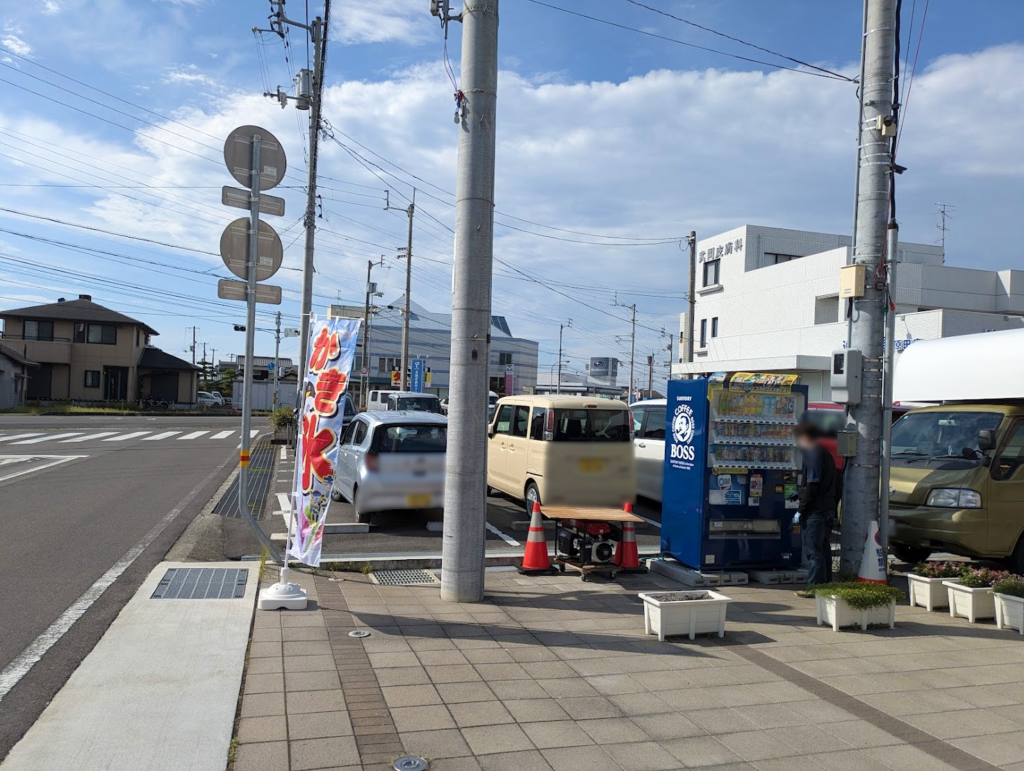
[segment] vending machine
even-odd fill
[[[793,523],[800,456],[792,432],[807,406],[807,388],[794,384],[798,376],[748,373],[717,373],[708,379],[672,380],[668,385],[666,446],[662,518],[662,552],[697,570],[760,569],[795,569],[801,565],[800,526]]]

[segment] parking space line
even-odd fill
[[[68,438],[80,435],[82,432],[73,432],[69,433],[46,435],[36,438],[13,442],[16,445],[27,445],[36,444],[41,442]]]
[[[22,439],[26,439],[32,437],[40,436],[41,434],[37,432],[31,433],[16,434],[5,436],[0,436],[0,442],[11,441]]]
[[[210,432],[207,430],[200,430],[202,431],[197,431],[178,437],[179,441],[185,440],[189,440],[198,438]]]
[[[287,459],[287,455],[286,448],[287,447],[283,446],[280,449],[280,460],[282,461],[286,461]]]
[[[123,441],[153,433],[149,431],[140,431],[112,437],[102,440],[106,442]]]
[[[514,546],[521,546],[521,543],[504,533],[496,527],[488,522],[486,525],[487,530],[496,535],[508,544]]]
[[[217,440],[226,438],[230,436],[234,433],[234,429],[230,430],[222,431],[210,437],[212,439]]]
[[[287,513],[291,511],[291,505],[290,498],[289,494],[285,493],[276,493],[279,502],[280,510]]]
[[[63,443],[75,443],[87,441],[115,435],[117,431],[111,431],[109,432],[102,432],[94,434],[89,434],[70,439],[63,440]]]

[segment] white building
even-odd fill
[[[831,352],[844,346],[847,335],[846,306],[838,297],[840,267],[848,263],[851,239],[847,236],[747,225],[698,242],[693,364],[685,363],[687,317],[680,314],[680,361],[672,367],[673,377],[722,371],[799,372],[801,383],[809,386],[811,399],[829,400],[828,376]],[[895,291],[897,354],[917,340],[1024,327],[1024,270],[991,271],[945,266],[940,247],[901,242]]]
[[[514,336],[504,316],[492,316],[489,367],[489,389],[501,395],[505,395],[506,373],[512,372],[514,393],[531,393],[536,386],[538,363],[538,342]],[[448,396],[451,348],[451,314],[432,312],[414,302],[410,302],[409,359],[424,359],[430,371],[430,382],[424,390],[442,397]],[[403,296],[381,307],[371,320],[368,357],[370,389],[390,389],[391,371],[398,368],[401,357]],[[353,369],[353,387],[358,386],[358,379],[363,360],[362,345],[364,341],[361,335]]]

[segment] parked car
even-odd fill
[[[389,410],[427,412],[437,414],[443,414],[441,408],[439,399],[436,395],[418,392],[390,392],[384,409]]]
[[[345,430],[340,441],[332,499],[349,501],[355,507],[358,522],[369,523],[374,512],[396,510],[417,510],[443,507],[447,434],[447,417],[433,413],[395,410],[367,412],[356,415]]]
[[[667,399],[654,399],[634,403],[630,408],[633,421],[634,443],[636,466],[637,494],[654,501],[661,502],[663,485],[666,425]]]
[[[446,415],[448,414],[449,398],[445,397],[440,400],[439,404],[442,414]]]
[[[626,404],[618,401],[569,396],[521,395],[499,399],[488,432],[487,486],[524,501],[528,512],[536,502],[558,505],[602,506],[617,508],[636,499],[636,481],[631,418]]]
[[[223,406],[224,402],[223,398],[208,392],[199,391],[197,394],[197,399],[196,403],[200,406],[209,407]]]

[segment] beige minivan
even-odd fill
[[[620,509],[625,502],[634,503],[636,495],[636,477],[631,416],[625,402],[575,396],[549,396],[523,395],[499,399],[489,431],[487,486],[524,501],[529,512],[535,502],[553,505],[604,506]]]

